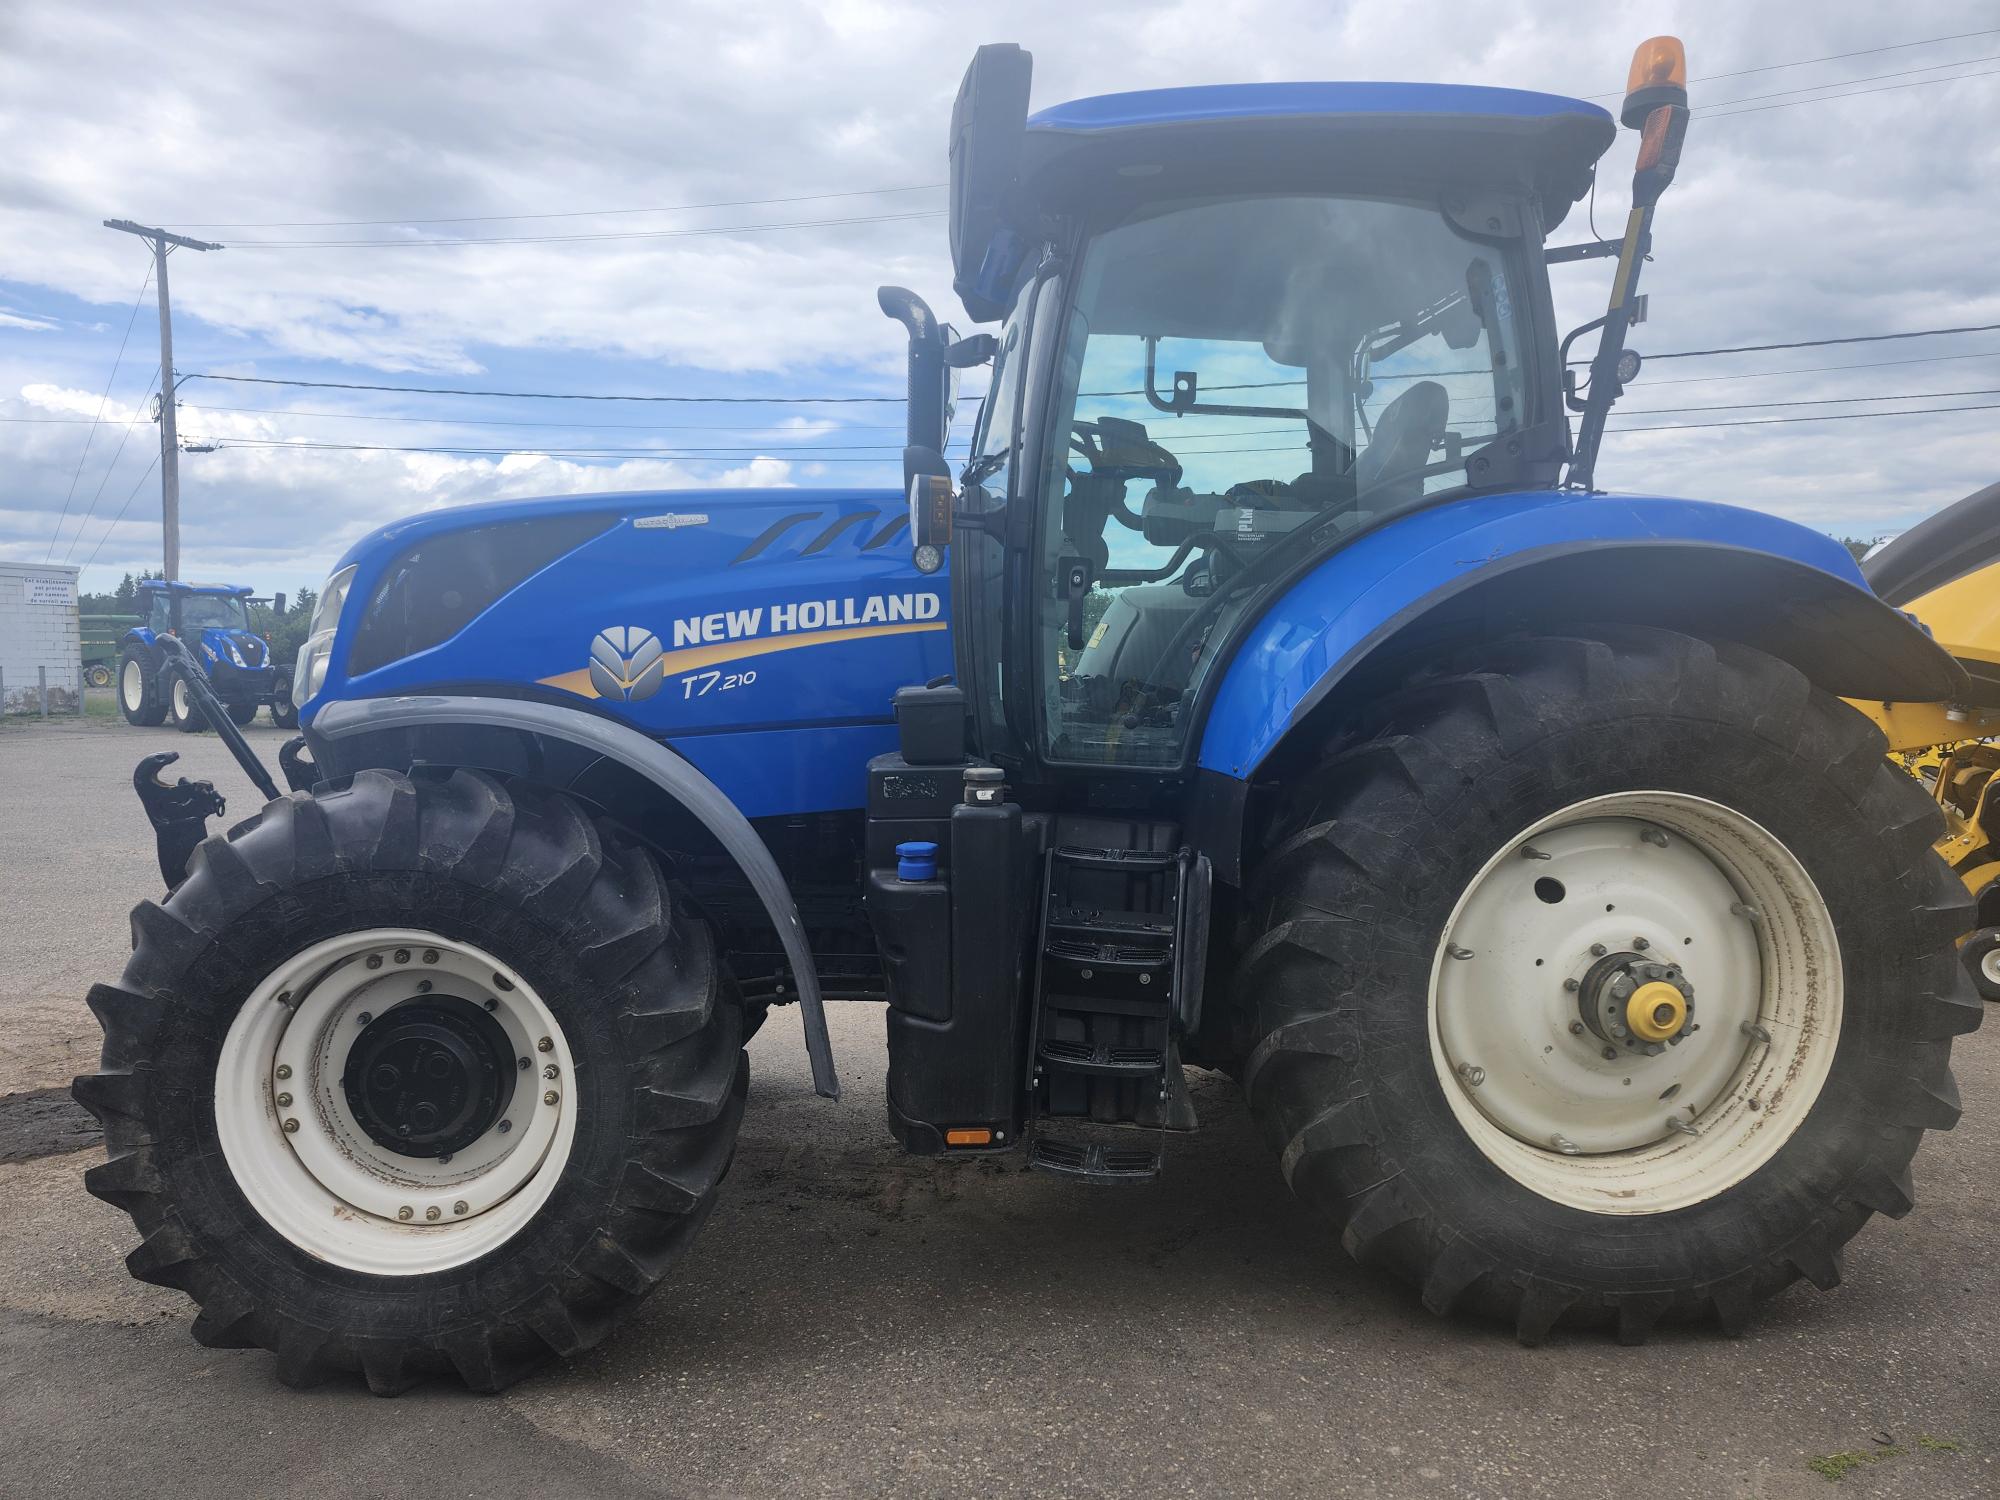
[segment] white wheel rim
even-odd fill
[[[298,1248],[334,1264],[377,1275],[419,1275],[463,1264],[500,1247],[520,1232],[546,1201],[566,1167],[576,1129],[575,1065],[565,1034],[522,975],[478,947],[417,930],[380,929],[349,934],[314,945],[273,970],[249,995],[225,1037],[216,1071],[215,1108],[220,1145],[235,1181],[259,1216]],[[501,1119],[446,1161],[400,1155],[377,1144],[356,1122],[341,1083],[348,1050],[368,1014],[376,1017],[418,998],[427,982],[435,993],[479,1003],[499,1022],[518,1058],[515,1088]]]
[[[177,676],[173,680],[171,691],[173,713],[178,720],[190,717],[190,697],[185,681]]]
[[[1986,952],[1979,961],[1982,975],[1990,983],[2000,987],[2000,947]]]
[[[1843,980],[1837,939],[1823,900],[1797,859],[1762,826],[1720,804],[1675,792],[1642,791],[1589,799],[1532,824],[1487,862],[1455,907],[1434,962],[1430,1001],[1432,1059],[1455,1116],[1488,1160],[1543,1197],[1601,1214],[1650,1214],[1680,1209],[1725,1191],[1772,1158],[1809,1114],[1830,1070],[1840,1031]],[[1673,967],[1692,990],[1685,1029],[1651,1056],[1616,1034],[1604,1038],[1583,1027],[1581,999],[1594,966],[1620,952]]]
[[[137,660],[128,660],[123,667],[121,690],[125,707],[130,711],[136,713],[142,708],[144,695],[143,669]]]

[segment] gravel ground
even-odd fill
[[[724,1202],[679,1273],[606,1348],[492,1399],[432,1386],[388,1402],[340,1382],[300,1395],[276,1386],[263,1353],[204,1351],[187,1337],[185,1299],[124,1275],[130,1221],[85,1194],[79,1176],[99,1155],[48,1123],[50,1089],[93,1061],[97,1034],[80,996],[123,965],[126,910],[160,884],[129,772],[149,748],[181,749],[190,773],[214,776],[241,814],[255,799],[215,738],[74,722],[0,725],[0,841],[10,854],[0,881],[0,1097],[32,1157],[0,1164],[0,1495],[210,1495],[1121,1495],[1814,1496],[1828,1493],[1831,1455],[1862,1454],[1837,1493],[1942,1498],[2000,1494],[2000,1355],[1999,1026],[1959,1043],[1965,1121],[1919,1156],[1917,1213],[1871,1226],[1849,1251],[1846,1283],[1833,1293],[1789,1292],[1741,1339],[1677,1330],[1633,1351],[1596,1336],[1562,1335],[1529,1352],[1499,1329],[1437,1322],[1401,1290],[1358,1271],[1289,1198],[1223,1078],[1195,1077],[1205,1131],[1172,1154],[1163,1180],[1138,1189],[1083,1189],[1000,1160],[935,1164],[900,1156],[883,1127],[881,1015],[877,1006],[836,1007],[833,1038],[849,1095],[837,1106],[812,1097],[795,1015],[779,1012],[752,1046],[752,1104]],[[252,740],[272,760],[281,734],[260,728]]]

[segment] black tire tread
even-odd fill
[[[127,1261],[136,1278],[184,1290],[198,1304],[194,1336],[212,1347],[260,1346],[276,1354],[278,1377],[288,1385],[309,1385],[336,1371],[358,1372],[378,1394],[393,1394],[432,1374],[452,1371],[475,1391],[499,1391],[551,1356],[574,1354],[600,1341],[624,1311],[653,1289],[705,1219],[730,1160],[748,1086],[739,1008],[707,927],[645,848],[594,822],[570,799],[463,769],[422,779],[369,770],[322,794],[294,793],[195,850],[186,881],[163,904],[144,902],[132,913],[133,953],[119,984],[95,986],[88,1000],[105,1031],[101,1069],[76,1079],[73,1093],[104,1125],[107,1160],[86,1174],[90,1192],[130,1214],[143,1239]],[[268,964],[268,955],[231,953],[232,929],[251,911],[335,872],[421,872],[515,893],[604,987],[630,1054],[635,1126],[625,1178],[574,1256],[510,1306],[440,1326],[429,1339],[353,1338],[249,1297],[224,1265],[183,1227],[169,1186],[156,1165],[151,1113],[157,1081],[146,1059],[194,959],[236,961],[247,987]]]
[[[1385,1265],[1416,1284],[1428,1309],[1443,1316],[1472,1304],[1510,1321],[1523,1344],[1538,1344],[1573,1310],[1611,1325],[1621,1342],[1640,1343],[1662,1318],[1712,1317],[1728,1334],[1743,1330],[1758,1300],[1800,1276],[1825,1289],[1840,1281],[1840,1248],[1874,1212],[1900,1218],[1914,1202],[1909,1165],[1923,1131],[1950,1129],[1960,1108],[1949,1065],[1949,1039],[1977,1027],[1982,1009],[1949,943],[1972,919],[1967,893],[1930,847],[1943,821],[1921,786],[1885,761],[1883,737],[1861,716],[1768,654],[1660,630],[1610,627],[1587,636],[1490,641],[1439,665],[1377,702],[1320,745],[1286,791],[1244,892],[1233,991],[1256,1007],[1240,1076],[1253,1115],[1278,1151],[1287,1183],[1341,1226],[1343,1245],[1360,1262]],[[1908,906],[1915,924],[1938,936],[1935,952],[1903,977],[1915,1035],[1871,1100],[1873,1154],[1827,1198],[1810,1232],[1756,1264],[1701,1284],[1608,1293],[1563,1285],[1524,1266],[1498,1264],[1434,1213],[1397,1166],[1398,1147],[1373,1119],[1356,1030],[1340,997],[1366,981],[1373,945],[1426,941],[1391,909],[1355,910],[1356,883],[1387,891],[1414,808],[1451,778],[1439,768],[1507,757],[1546,733],[1537,704],[1555,697],[1594,704],[1608,717],[1625,701],[1729,720],[1807,762],[1852,798],[1862,819],[1856,834],[1889,850],[1898,874],[1882,899]]]

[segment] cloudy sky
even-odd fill
[[[1035,104],[1127,88],[1296,77],[1476,81],[1616,98],[1634,43],[1661,30],[1687,39],[1696,112],[1680,181],[1661,210],[1641,349],[1656,352],[2000,322],[1993,246],[2000,241],[2000,12],[1987,0],[1894,7],[1848,0],[1737,5],[1154,0],[970,6],[675,0],[670,4],[130,4],[0,0],[0,558],[87,562],[86,589],[159,561],[157,433],[145,414],[159,354],[144,246],[99,226],[109,216],[170,225],[229,247],[171,259],[178,371],[392,385],[734,396],[900,394],[900,333],[874,309],[874,286],[899,280],[952,316],[942,217],[946,119],[960,73],[977,43],[1012,39],[1036,54]],[[354,535],[399,514],[495,496],[659,486],[895,483],[900,406],[692,406],[473,399],[183,379],[180,431],[219,448],[182,457],[184,573],[275,589],[314,584]],[[1753,504],[1841,534],[1881,535],[2000,476],[2000,410],[1907,415],[1913,408],[2000,406],[2000,332],[1650,364],[1613,422],[1630,429],[1889,411],[1875,419],[1627,432],[1608,441],[1602,483]],[[1607,266],[1558,269],[1564,326],[1601,311]],[[1634,140],[1626,133],[1607,159],[1595,220],[1609,234],[1622,223]]]

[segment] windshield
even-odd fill
[[[1177,764],[1197,683],[1247,592],[1228,584],[1293,529],[1319,522],[1334,536],[1465,481],[1465,456],[1528,418],[1516,297],[1503,251],[1457,233],[1433,203],[1319,195],[1206,199],[1155,208],[1099,235],[1088,246],[1065,340],[1042,522],[1044,736],[1052,760]]]
[[[184,628],[195,629],[211,627],[248,629],[248,622],[244,604],[240,598],[208,595],[189,595],[183,597],[181,604],[181,617]]]

